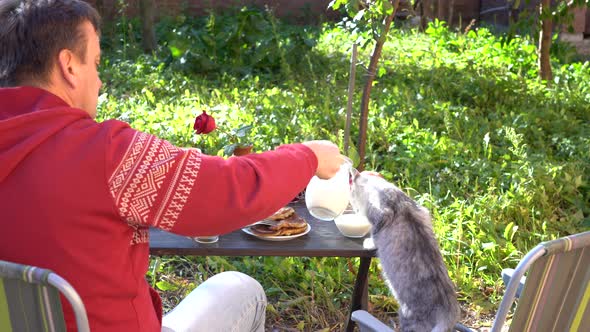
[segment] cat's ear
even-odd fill
[[[352,176],[351,177],[351,183],[350,181],[351,188],[350,188],[353,195],[359,195],[363,192],[367,185],[367,179],[359,173],[356,174]]]

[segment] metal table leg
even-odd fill
[[[361,309],[366,310],[368,306],[368,275],[370,264],[372,257],[361,257],[358,271],[353,292],[350,311],[348,317],[348,321],[346,325],[345,331],[350,332],[354,330],[355,323],[351,319],[351,315],[353,311]]]

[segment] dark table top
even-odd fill
[[[310,257],[375,257],[376,251],[372,246],[372,241],[368,241],[369,235],[363,238],[355,239],[345,237],[338,230],[334,222],[318,220],[310,215],[304,204],[297,203],[291,205],[301,217],[305,219],[311,226],[311,230],[308,234],[291,240],[278,242],[259,239],[240,230],[220,236],[219,241],[212,244],[204,244],[198,243],[189,237],[173,234],[157,229],[150,229],[150,254],[155,255],[184,255],[207,256],[286,256],[295,257],[299,256]]]

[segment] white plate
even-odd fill
[[[241,230],[248,234],[256,237],[263,240],[272,241],[285,241],[294,239],[305,235],[310,232],[311,228],[311,227],[308,223],[305,231],[301,233],[293,235],[281,236],[260,236],[252,232],[251,233],[250,227],[241,228],[243,229]]]

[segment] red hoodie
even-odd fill
[[[149,227],[157,227],[183,235],[210,235],[227,233],[271,214],[286,204],[309,182],[317,167],[317,159],[310,149],[300,144],[284,145],[274,151],[227,159],[203,155],[196,149],[177,148],[168,142],[130,128],[126,123],[114,120],[97,123],[82,110],[69,107],[63,100],[44,90],[30,87],[0,88],[0,259],[49,268],[68,280],[78,292],[86,306],[92,331],[161,331],[161,304],[145,280],[148,263]],[[65,318],[70,331],[76,330],[72,310],[64,303]]]

